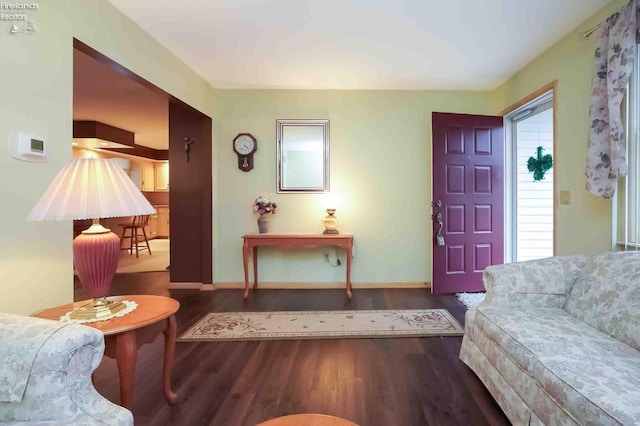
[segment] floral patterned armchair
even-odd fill
[[[101,362],[104,350],[104,337],[97,329],[76,324],[67,324],[30,317],[0,313],[0,423],[18,424],[23,423],[33,424],[44,423],[48,425],[61,424],[86,425],[134,425],[131,412],[108,401],[95,390],[91,380],[91,375]]]

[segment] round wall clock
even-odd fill
[[[253,169],[254,162],[253,161],[253,155],[257,149],[257,140],[249,133],[240,133],[233,139],[233,149],[238,156],[238,168],[243,171],[247,172]]]

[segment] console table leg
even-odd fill
[[[254,290],[258,288],[258,247],[256,246],[254,247],[253,248],[253,263],[254,277],[254,281],[253,288]]]
[[[351,270],[352,252],[352,248],[353,247],[349,246],[346,249],[346,254],[347,260],[346,258],[347,263],[346,268],[346,284],[347,296],[350,300],[352,297],[351,285],[350,276]]]
[[[246,242],[246,240],[243,246],[243,259],[244,273],[245,287],[243,297],[246,300],[248,296],[249,286],[248,264],[249,248]]]

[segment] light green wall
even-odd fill
[[[29,14],[36,22],[38,33],[29,35],[9,35],[7,22],[3,20],[0,38],[0,50],[2,54],[2,77],[0,81],[0,132],[2,151],[0,158],[0,197],[2,201],[3,219],[0,224],[0,311],[27,314],[39,309],[73,301],[72,251],[72,222],[27,223],[25,218],[55,174],[71,156],[72,120],[72,70],[73,37],[77,38],[208,115],[207,104],[213,96],[210,86],[108,3],[100,0],[57,0],[39,2],[40,9]],[[10,130],[20,130],[33,132],[45,138],[52,155],[50,162],[42,164],[21,162],[7,156],[5,139]]]
[[[557,139],[555,143],[555,166],[554,177],[557,183],[557,191],[568,190],[571,194],[571,205],[557,205],[556,254],[561,255],[606,251],[611,250],[611,203],[586,191],[584,174],[589,123],[589,106],[591,87],[591,69],[595,46],[595,34],[585,41],[580,32],[592,27],[606,18],[627,2],[615,0],[517,73],[495,91],[496,99],[501,103],[497,112],[504,110],[552,81],[557,80]]]
[[[625,2],[616,0],[530,63],[496,90],[484,92],[392,91],[216,91],[214,137],[217,142],[216,167],[215,272],[215,282],[241,282],[240,235],[256,231],[255,219],[248,208],[257,195],[267,195],[280,205],[278,214],[272,218],[273,232],[316,232],[321,230],[320,219],[323,215],[319,195],[284,195],[275,193],[275,120],[279,118],[329,118],[331,122],[331,186],[342,194],[344,206],[336,212],[341,221],[340,230],[354,233],[356,249],[352,277],[353,282],[421,282],[431,280],[430,174],[431,111],[489,114],[497,114],[554,80],[558,81],[557,102],[556,176],[558,190],[571,190],[571,205],[557,205],[556,250],[559,255],[610,250],[611,214],[610,203],[584,191],[584,176],[590,91],[590,78],[595,36],[585,41],[579,33],[604,19]],[[323,262],[322,249],[315,252],[294,254],[271,251],[261,257],[261,281],[328,282],[343,280],[344,268],[333,269]],[[231,151],[231,140],[239,132],[252,132],[259,142],[255,169],[247,174],[237,170],[235,154]]]
[[[351,279],[355,283],[401,282],[429,282],[431,275],[431,165],[431,111],[487,114],[497,108],[490,92],[419,91],[305,91],[217,90],[215,106],[214,138],[216,142],[215,163],[215,228],[214,269],[216,282],[242,282],[241,235],[257,232],[256,218],[250,210],[253,199],[264,194],[279,205],[277,214],[271,217],[272,232],[322,232],[321,218],[325,215],[319,194],[276,194],[276,119],[330,119],[330,166],[331,188],[342,196],[342,206],[337,211],[341,231],[354,233],[355,251]],[[268,282],[339,282],[344,280],[344,257],[341,253],[343,267],[333,268],[323,261],[322,249],[296,252],[260,249],[260,280]],[[254,170],[245,174],[237,168],[237,157],[232,148],[233,137],[242,132],[252,133],[258,141]]]

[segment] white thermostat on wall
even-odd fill
[[[8,138],[8,150],[11,157],[24,161],[33,162],[47,162],[49,158],[46,145],[44,138],[26,132],[14,131],[10,131]]]

